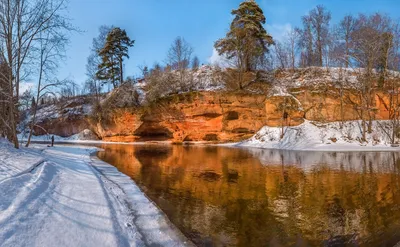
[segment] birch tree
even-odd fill
[[[299,46],[303,49],[302,55],[303,67],[312,66],[323,66],[323,57],[324,49],[328,42],[329,32],[329,25],[331,18],[331,14],[323,5],[319,5],[310,11],[309,14],[302,17],[303,29],[298,28],[296,29],[300,36],[299,42]]]
[[[349,15],[346,15],[340,22],[336,29],[337,39],[340,40],[339,48],[339,52],[340,50],[342,56],[342,60],[344,60],[344,64],[345,68],[348,68],[350,64],[350,51],[352,42],[351,37],[353,31],[355,30],[356,20],[353,16]]]
[[[351,49],[349,53],[351,58],[358,67],[363,69],[357,69],[358,84],[354,86],[358,93],[359,98],[358,102],[353,102],[361,120],[362,126],[362,137],[363,141],[366,141],[366,133],[372,133],[372,122],[374,118],[375,109],[373,104],[374,92],[378,85],[377,80],[376,68],[382,61],[382,50],[385,45],[387,45],[386,39],[387,33],[392,33],[392,29],[393,21],[388,17],[377,13],[369,16],[360,14],[356,22],[356,26],[353,32],[351,33],[352,45]],[[384,48],[389,50],[392,48]]]
[[[38,45],[37,48],[36,53],[38,57],[38,77],[36,93],[36,100],[39,102],[44,97],[50,94],[54,94],[53,89],[58,86],[62,86],[63,82],[57,80],[53,76],[57,70],[60,60],[62,60],[66,45],[68,41],[68,38],[57,30],[52,30],[48,29],[48,30],[44,32],[39,34],[37,41]],[[32,135],[36,126],[37,104],[32,107],[32,116],[30,126],[30,130],[26,147],[30,145]]]
[[[178,88],[182,91],[186,91],[191,90],[193,85],[191,78],[189,78],[191,74],[190,74],[188,70],[191,62],[193,53],[193,49],[191,45],[182,37],[177,37],[172,44],[168,51],[167,56],[167,64],[174,70],[178,73]]]
[[[2,74],[3,79],[7,80],[7,94],[6,98],[9,104],[8,111],[8,122],[9,134],[8,138],[13,141],[15,147],[19,148],[17,133],[17,123],[16,119],[18,114],[17,104],[19,95],[19,88],[21,81],[21,77],[28,67],[27,60],[33,49],[33,47],[40,34],[48,30],[68,26],[68,21],[63,15],[66,5],[65,0],[0,0],[0,54],[2,61],[7,67],[6,74]]]

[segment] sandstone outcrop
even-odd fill
[[[80,103],[67,104],[57,110],[57,114],[52,114],[46,117],[41,117],[38,124],[42,128],[35,128],[35,134],[45,134],[44,129],[50,133],[62,136],[68,136],[79,133],[85,129],[90,129],[101,139],[105,141],[121,141],[125,142],[142,141],[171,141],[175,142],[194,141],[219,142],[236,142],[250,137],[264,126],[299,125],[306,120],[327,122],[338,121],[342,119],[342,111],[344,120],[352,120],[359,119],[359,113],[355,104],[359,98],[349,91],[340,99],[333,88],[330,93],[321,93],[309,88],[298,88],[287,95],[281,95],[269,96],[262,94],[218,92],[200,92],[176,95],[165,98],[152,105],[143,107],[122,107],[114,109],[101,121],[96,120],[87,113],[86,101]],[[376,92],[373,97],[374,119],[388,119],[389,115],[387,108],[388,96],[382,92]]]
[[[109,141],[172,140],[177,142],[188,141],[216,141],[220,142],[235,141],[241,140],[249,137],[255,133],[266,124],[265,95],[236,94],[232,93],[204,92],[174,96],[164,99],[156,104],[145,108],[122,112],[119,110],[115,112],[113,124],[105,127],[103,139]]]
[[[62,137],[68,137],[72,135],[77,134],[87,129],[91,129],[91,125],[88,121],[88,117],[91,112],[90,99],[86,97],[78,97],[67,100],[61,104],[52,104],[45,106],[39,106],[36,117],[36,125],[34,128],[34,134],[37,135],[56,134]]]
[[[161,99],[151,105],[139,106],[144,94],[144,89],[139,87],[140,94],[128,86],[119,88],[106,96],[101,106],[100,114],[95,110],[91,110],[89,97],[85,97],[68,100],[59,106],[50,105],[39,110],[38,126],[35,130],[35,135],[41,135],[47,132],[65,137],[79,133],[85,129],[89,129],[101,139],[107,141],[162,141],[166,140],[174,142],[196,141],[217,142],[236,142],[250,137],[265,125],[273,127],[280,126],[297,126],[306,120],[324,122],[356,120],[362,116],[366,119],[377,120],[389,119],[389,113],[388,109],[390,98],[389,91],[394,89],[379,89],[375,86],[371,95],[371,103],[368,112],[361,106],[362,96],[354,91],[358,84],[357,70],[332,68],[328,69],[311,67],[293,71],[289,70],[276,71],[272,78],[273,83],[268,83],[270,79],[256,85],[247,92],[230,92],[222,87],[218,89],[217,84],[213,84],[211,78],[214,74],[211,67],[204,67],[194,76],[205,83],[202,91],[172,95]],[[400,76],[399,72],[390,72],[390,80],[398,80]],[[347,88],[339,84],[338,79],[346,77]]]

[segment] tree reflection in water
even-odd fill
[[[104,145],[98,155],[103,160],[114,165],[121,171],[131,177],[140,187],[168,216],[177,227],[196,244],[203,246],[313,246],[317,245],[334,246],[392,246],[400,240],[400,188],[399,179],[400,161],[398,153],[384,152],[357,152],[345,153],[323,152],[299,152],[274,150],[242,149],[204,146]]]

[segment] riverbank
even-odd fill
[[[55,136],[56,143],[75,144],[120,144],[137,145],[162,144],[166,145],[170,144],[181,145],[216,145],[236,147],[244,147],[268,149],[290,150],[297,151],[338,151],[342,152],[351,151],[400,151],[400,147],[398,145],[393,145],[390,136],[392,132],[390,121],[372,121],[372,132],[366,134],[366,142],[362,142],[362,130],[361,121],[332,122],[326,123],[305,120],[305,122],[297,126],[272,127],[268,126],[264,126],[254,135],[250,138],[240,142],[222,143],[218,141],[195,141],[173,142],[172,140],[160,141],[132,142],[115,142],[96,140],[89,140],[79,139],[79,135],[64,138],[59,136]],[[50,135],[44,136],[34,136],[31,141],[50,143]],[[21,141],[27,141],[22,136]],[[283,139],[281,137],[283,131]],[[399,138],[396,138],[397,143]]]
[[[95,148],[74,146],[59,146],[51,148],[44,145],[35,145],[28,149],[15,150],[6,141],[0,141],[0,228],[0,241],[3,246],[147,246],[155,245],[160,246],[186,246],[191,244],[171,225],[164,215],[140,190],[130,178],[117,171],[115,167],[101,161],[91,154],[97,150]]]
[[[242,142],[227,145],[242,147],[251,147],[267,149],[293,150],[296,151],[338,151],[342,152],[351,151],[399,151],[400,147],[396,145],[393,146],[389,136],[391,130],[389,121],[372,121],[372,132],[366,134],[366,141],[362,143],[361,121],[347,121],[343,123],[336,122],[325,123],[306,121],[298,126],[284,127],[271,127],[265,126],[251,138]],[[283,139],[281,137],[283,131]]]

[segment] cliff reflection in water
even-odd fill
[[[317,152],[299,152],[252,149],[248,150],[222,147],[180,146],[150,146],[104,145],[105,151],[98,154],[101,159],[114,165],[121,171],[130,176],[169,217],[178,228],[195,243],[202,246],[297,246],[332,245],[391,246],[400,240],[400,159],[397,153],[384,152],[352,153]]]

